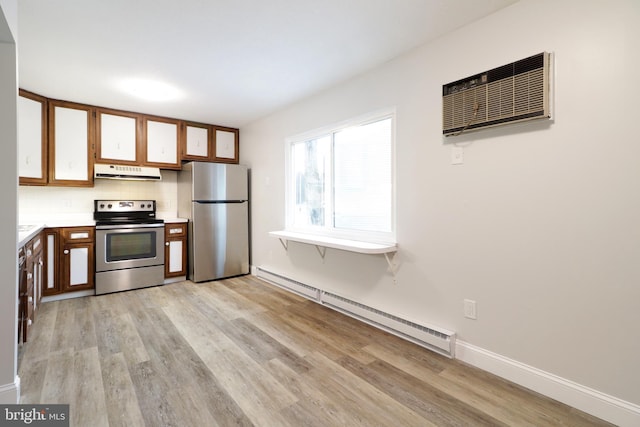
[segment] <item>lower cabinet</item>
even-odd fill
[[[182,276],[186,276],[187,254],[187,223],[165,223],[165,277],[169,278]]]
[[[18,317],[18,342],[25,342],[28,340],[30,327],[34,320],[36,312],[39,306],[42,293],[42,282],[44,262],[43,261],[43,239],[42,234],[38,234],[20,248],[18,253],[20,270],[19,271],[19,294]]]
[[[94,274],[95,264],[94,259],[95,237],[95,227],[88,226],[84,227],[70,227],[50,229],[45,229],[46,247],[46,262],[45,285],[43,291],[43,295],[47,296],[61,293],[92,289],[94,288]]]
[[[26,256],[27,266],[27,279],[31,281],[33,285],[33,299],[34,311],[36,311],[39,307],[42,295],[43,282],[44,260],[43,247],[44,249],[43,236],[41,233],[31,239],[27,246]]]
[[[18,281],[19,279],[18,288],[18,332],[17,330],[18,343],[24,342],[26,333],[24,323],[25,319],[26,298],[28,298],[28,292],[26,274],[27,276],[26,267],[26,256],[24,247],[20,247],[18,250]]]

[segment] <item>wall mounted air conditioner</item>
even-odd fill
[[[489,127],[528,120],[550,118],[550,79],[551,53],[544,52],[503,66],[443,85],[443,135],[452,136]]]

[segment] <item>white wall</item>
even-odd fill
[[[17,247],[17,93],[17,66],[15,37],[17,26],[17,1],[0,0],[0,142],[2,146],[2,156],[0,156],[0,193],[2,197],[2,209],[0,209],[0,233],[4,238],[0,240],[0,270],[2,277],[0,284],[0,356],[0,403],[17,403],[19,398],[19,379],[17,375]]]
[[[148,181],[139,181],[96,179],[92,188],[41,186],[20,186],[18,191],[19,201],[19,217],[21,223],[43,223],[43,207],[46,206],[46,218],[60,219],[71,221],[92,218],[94,208],[93,201],[97,199],[112,200],[132,199],[137,200],[156,200],[158,215],[164,218],[177,218],[177,171],[161,170],[162,180],[158,182]]]
[[[0,27],[0,41],[7,42],[16,43],[18,36],[17,28],[18,24],[18,4],[17,0],[0,0],[0,7],[1,11],[4,16],[4,22]]]
[[[636,405],[640,404],[640,341],[638,337],[640,289],[640,142],[633,127],[639,118],[637,72],[640,67],[640,5],[639,1],[525,0],[336,87],[241,129],[243,162],[253,169],[253,264],[410,319],[455,330],[465,342]],[[284,227],[284,138],[387,106],[397,106],[397,191],[399,261],[398,284],[394,286],[383,258],[328,250],[324,264],[313,246],[291,244],[288,253],[267,233]],[[450,145],[444,145],[441,133],[441,85],[543,51],[555,54],[555,120],[491,129],[458,137],[465,144],[463,165],[450,165]],[[477,300],[478,320],[463,318],[463,298]]]

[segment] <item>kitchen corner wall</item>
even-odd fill
[[[524,0],[451,33],[364,74],[242,128],[242,162],[252,168],[252,255],[254,265],[416,322],[437,325],[457,332],[459,340],[480,353],[530,373],[535,370],[580,394],[620,398],[620,413],[629,408],[640,420],[640,341],[637,334],[640,323],[640,145],[633,125],[638,121],[637,71],[640,67],[640,3],[636,0],[595,1],[571,0]],[[268,232],[284,228],[285,138],[386,107],[397,107],[396,148],[398,271],[396,285],[388,272],[385,258],[328,249],[323,260],[311,245],[291,243],[287,252]],[[544,51],[554,53],[554,120],[498,127],[445,140],[442,136],[442,85]],[[451,165],[452,141],[459,141],[464,150],[464,165]],[[464,318],[463,299],[477,300],[477,321]]]
[[[17,131],[17,100],[18,88],[17,65],[17,0],[0,0],[0,140],[2,144],[2,154],[0,158],[0,194],[2,194],[2,208],[0,212],[0,233],[3,237],[0,241],[0,270],[2,277],[0,284],[0,403],[18,404],[20,393],[20,381],[17,375],[18,262],[17,255]]]
[[[156,200],[158,215],[164,218],[177,218],[177,171],[161,170],[162,180],[158,182],[146,181],[97,179],[93,188],[41,186],[20,186],[18,191],[19,201],[19,217],[21,223],[47,222],[46,219],[63,220],[68,221],[92,219],[94,208],[93,203],[94,199],[133,199],[149,199]]]

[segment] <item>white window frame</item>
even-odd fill
[[[369,113],[337,123],[299,134],[286,138],[285,143],[285,231],[309,234],[340,239],[345,239],[363,242],[385,244],[396,244],[396,155],[395,151],[396,115],[396,108],[389,108]],[[391,117],[391,214],[390,232],[382,232],[359,230],[338,229],[333,227],[333,223],[320,227],[296,227],[293,222],[296,196],[295,179],[292,172],[292,149],[294,144],[316,139],[342,130],[350,127],[364,125]],[[333,151],[331,157],[332,161],[329,192],[333,195]],[[333,196],[329,196],[330,204],[333,203]],[[330,207],[333,215],[333,206]]]

